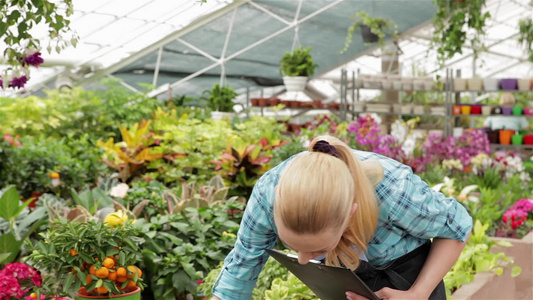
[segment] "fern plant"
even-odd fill
[[[359,27],[364,26],[368,26],[372,33],[378,36],[378,40],[377,45],[382,46],[384,45],[384,39],[387,34],[394,37],[398,34],[398,27],[396,23],[389,19],[379,18],[375,17],[371,17],[366,11],[362,11],[352,15],[351,19],[355,19],[348,29],[347,35],[344,48],[340,51],[340,55],[341,54],[347,51],[352,42],[352,38],[355,33]],[[373,43],[365,43],[365,45],[369,45]]]
[[[227,85],[222,86],[218,83],[216,83],[211,90],[204,91],[204,97],[207,101],[207,104],[210,109],[214,111],[225,112],[233,112],[234,110],[233,108],[234,104],[233,100],[236,98],[237,94],[234,89]]]
[[[315,64],[313,58],[310,53],[312,47],[305,48],[299,47],[292,52],[286,52],[280,61],[280,74],[283,76],[288,76],[292,77],[299,76],[305,76],[309,77],[313,75],[315,70],[319,65]]]

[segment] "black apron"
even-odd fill
[[[428,240],[425,244],[406,254],[382,266],[376,267],[365,261],[360,261],[360,264],[354,272],[375,292],[385,287],[387,287],[398,290],[408,290],[416,280],[425,262],[431,247],[431,241]],[[441,280],[430,296],[429,300],[446,300],[446,292],[443,280]]]

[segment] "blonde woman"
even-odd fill
[[[213,299],[250,299],[257,277],[268,257],[264,249],[274,247],[278,238],[288,247],[297,252],[299,262],[304,265],[311,259],[324,257],[327,264],[347,267],[354,270],[381,299],[446,299],[444,285],[442,280],[459,256],[471,231],[472,220],[463,206],[453,199],[435,192],[406,166],[394,160],[372,153],[353,150],[335,137],[323,136],[314,139],[308,151],[298,154],[263,175],[255,186],[243,217],[236,244],[225,260],[223,269],[213,289]],[[351,292],[346,292],[347,299],[366,299]]]

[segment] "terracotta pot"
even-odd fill
[[[530,81],[530,85],[532,91],[533,89],[533,77]]]
[[[461,113],[461,106],[459,105],[454,105],[453,108],[453,114],[456,115],[460,115]]]
[[[338,110],[340,107],[340,103],[332,102],[330,103],[328,103],[328,108],[330,109],[334,109]]]
[[[140,300],[141,298],[141,290],[138,286],[134,290],[122,295],[102,296],[88,296],[85,287],[82,287],[77,293],[76,291],[76,295],[74,298],[75,300],[92,299],[109,299],[134,300]]]
[[[311,108],[313,107],[313,103],[311,102],[303,101],[305,102],[300,102],[299,107],[302,108]]]
[[[293,108],[297,108],[300,107],[300,103],[301,103],[300,101],[292,100],[290,101],[289,102],[289,107]]]
[[[275,106],[279,104],[280,104],[281,100],[277,98],[272,98],[274,99],[270,99],[270,106]]]
[[[285,100],[281,100],[281,104],[285,105],[285,107],[290,107],[290,102],[292,101]]]
[[[495,234],[496,237],[516,238],[518,238],[518,234],[517,234],[516,230],[507,230],[499,228],[500,229],[496,229]]]
[[[259,104],[259,98],[251,98],[251,102],[252,106],[258,106]]]
[[[511,130],[503,129],[504,130],[500,130],[499,136],[500,140],[500,144],[505,145],[509,145],[511,142],[512,137],[515,133],[515,130]]]
[[[295,124],[291,123],[290,126],[292,132],[297,133],[301,131],[301,128],[304,126],[301,124]]]
[[[269,98],[260,98],[258,102],[258,106],[264,107],[269,106]]]
[[[313,100],[313,107],[318,109],[323,108],[324,108],[324,106],[322,102],[322,100]]]

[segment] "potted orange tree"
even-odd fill
[[[142,271],[134,265],[142,259],[139,245],[144,240],[139,237],[141,229],[133,224],[125,215],[113,213],[109,215],[104,223],[95,221],[81,222],[62,220],[52,222],[47,234],[43,234],[45,240],[37,242],[26,262],[42,272],[43,276],[42,289],[35,290],[39,294],[69,296],[75,299],[92,299],[119,298],[123,300],[141,300],[141,291],[145,285],[142,279]]]

